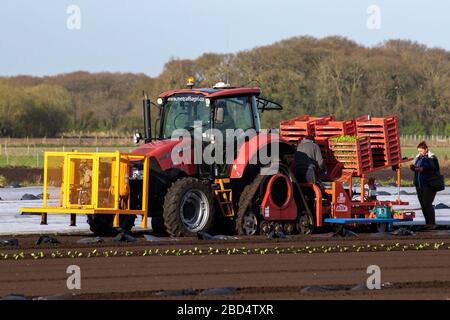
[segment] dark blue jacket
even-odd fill
[[[415,160],[415,166],[424,168],[422,172],[415,171],[414,182],[414,186],[421,188],[428,186],[428,179],[432,176],[439,172],[439,164],[436,156],[432,153],[428,151],[428,155],[424,156],[417,156]]]

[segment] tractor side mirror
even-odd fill
[[[215,110],[215,115],[214,119],[216,124],[223,124],[224,120],[224,108],[220,106],[217,106]]]

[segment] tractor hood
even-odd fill
[[[174,140],[155,140],[151,142],[143,145],[132,151],[132,154],[141,155],[145,155],[150,157],[154,157],[159,160],[161,160],[160,158],[170,157],[172,151],[174,147],[180,144],[180,141]],[[185,145],[190,145],[190,141],[187,141],[182,144]]]
[[[191,146],[191,140],[186,138],[181,141],[177,140],[155,140],[149,143],[143,145],[134,150],[131,154],[140,155],[145,155],[156,160],[163,171],[174,168],[177,168],[185,172],[190,175],[195,172],[195,165],[191,163],[185,163],[181,160],[179,160],[183,158],[183,153],[192,153]],[[178,158],[172,158],[172,151],[176,148],[174,154],[178,155]]]

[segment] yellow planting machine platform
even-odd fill
[[[47,224],[47,214],[71,214],[71,225],[75,225],[76,214],[115,214],[114,227],[119,227],[119,215],[142,215],[142,228],[147,228],[148,208],[147,204],[148,194],[148,179],[147,175],[149,162],[146,156],[128,154],[117,152],[97,152],[93,153],[75,152],[46,152],[44,166],[44,181],[43,208],[21,208],[21,214],[41,214],[41,224]],[[139,210],[130,210],[130,187],[129,182],[131,161],[139,161],[143,162],[142,204]]]

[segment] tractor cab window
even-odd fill
[[[174,131],[178,129],[184,129],[190,131],[194,130],[194,122],[200,120],[205,131],[209,127],[210,117],[210,108],[206,105],[204,96],[198,95],[176,95],[168,98],[164,108],[162,134],[163,132],[163,138],[170,139]]]
[[[235,97],[229,98],[219,99],[215,101],[215,108],[223,108],[223,122],[214,124],[216,128],[222,131],[225,136],[227,129],[241,129],[245,131],[254,127],[251,100],[247,97]]]

